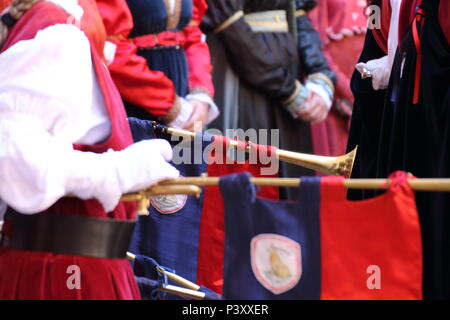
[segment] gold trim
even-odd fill
[[[119,35],[111,35],[107,36],[106,40],[108,41],[121,39],[125,39],[125,37],[121,34],[117,34]]]
[[[288,31],[288,23],[285,21],[276,22],[254,21],[245,21],[252,27],[264,27],[269,29],[269,31],[271,30],[278,29],[282,30],[286,32]]]
[[[174,18],[173,22],[174,26],[172,29],[177,28],[178,25],[181,17],[181,13],[182,1],[180,0],[175,0]]]
[[[199,23],[197,21],[193,20],[191,20],[188,25],[188,26],[192,26],[197,27],[199,26]]]
[[[224,22],[215,29],[214,28],[213,33],[218,33],[222,31],[230,26],[244,16],[244,12],[241,10],[237,12],[230,17]]]
[[[166,30],[170,30],[174,28],[174,14],[171,14],[171,11],[170,0],[164,0],[164,5],[165,3],[168,18],[166,28]]]
[[[285,33],[289,32],[289,26],[287,20],[286,11],[282,10],[273,10],[269,11],[265,11],[252,13],[244,15],[245,22],[251,27],[254,32],[276,32]]]
[[[324,81],[329,85],[334,93],[335,87],[332,81],[329,77],[322,73],[315,73],[308,76],[309,79],[314,79],[314,78],[323,80]]]
[[[293,101],[294,101],[297,96],[300,92],[301,88],[301,83],[297,80],[296,79],[295,85],[295,89],[293,93],[292,93],[290,97],[282,102],[283,105],[287,105]]]
[[[295,13],[295,17],[299,17],[304,16],[307,14],[305,10],[301,9],[300,10],[296,10]]]

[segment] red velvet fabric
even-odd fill
[[[0,247],[0,300],[5,299],[139,299],[140,295],[137,285],[134,280],[132,269],[126,259],[100,259],[42,252],[31,252]],[[86,13],[81,25],[87,25],[90,32],[86,33],[91,43],[91,50],[94,66],[112,126],[112,132],[109,138],[103,143],[91,146],[85,145],[74,146],[79,150],[95,152],[103,152],[110,148],[117,150],[124,148],[132,143],[131,133],[120,96],[111,79],[98,51],[102,47],[101,42],[101,25],[95,26],[99,19],[89,20],[97,14],[91,11],[95,8],[90,0],[79,1]],[[3,49],[7,49],[19,41],[32,39],[38,31],[56,24],[64,24],[71,20],[66,12],[53,4],[44,1],[36,4],[19,20],[10,33]],[[77,199],[70,199],[64,198],[47,211],[57,214],[72,214],[107,218],[128,219],[134,219],[136,214],[136,205],[131,203],[122,203],[111,213],[106,213],[96,199],[85,201]],[[73,289],[67,284],[72,273],[69,268],[76,265],[80,270],[81,284],[80,289]],[[94,30],[100,30],[96,37],[91,36]]]
[[[0,0],[0,13],[7,7],[10,5],[11,1],[12,0]]]
[[[133,27],[133,20],[125,0],[96,0],[97,4],[105,25],[108,36],[108,40],[117,45],[115,60],[109,67],[112,76],[122,96],[126,101],[142,107],[150,114],[154,116],[163,116],[173,106],[176,94],[173,83],[163,72],[150,70],[145,59],[137,55],[139,45],[148,44],[149,38],[155,39],[155,35],[137,38],[136,42],[127,38]],[[170,44],[179,44],[184,48],[189,66],[189,88],[201,87],[208,91],[212,97],[214,93],[211,75],[210,53],[207,44],[203,41],[201,32],[198,26],[206,9],[205,1],[194,1],[194,15],[191,24],[182,31],[177,33],[167,32],[157,36],[163,45]]]
[[[140,294],[129,262],[125,259],[101,259],[77,256],[9,249],[4,247],[0,247],[0,300],[14,300],[19,299],[34,300],[125,300],[140,299]],[[69,289],[68,284],[74,283],[69,277],[75,273],[70,268],[71,265],[79,267],[81,279],[80,289]]]
[[[390,3],[390,0],[382,0],[381,5],[381,29],[372,29],[372,32],[377,43],[380,48],[387,54],[388,52],[388,40],[392,10]]]
[[[449,20],[450,12],[450,1],[442,0],[440,1],[439,16],[439,21],[442,29],[447,39],[447,41],[450,45],[450,18]]]
[[[399,27],[399,42],[400,44],[415,16],[416,9],[422,2],[422,0],[411,0],[407,1],[402,1],[401,10],[400,8]],[[447,2],[444,0],[440,2]]]
[[[410,24],[414,18],[417,7],[421,4],[423,0],[412,0],[408,1],[403,1],[402,3],[400,19],[399,26],[399,35],[400,41],[406,33]],[[441,0],[439,10],[439,21],[442,29],[446,37],[448,42],[450,43],[450,22],[449,18],[450,12],[450,2],[447,0]]]
[[[223,283],[223,275],[224,247],[225,243],[224,234],[224,204],[222,195],[218,186],[205,187],[204,199],[200,229],[200,236],[198,258],[198,262],[197,283],[221,294]],[[261,169],[265,165],[256,165],[247,163],[239,164],[230,164],[226,165],[213,163],[208,166],[207,172],[209,177],[218,177],[230,174],[244,172],[249,172],[255,177],[261,177]],[[277,200],[279,196],[277,187],[261,187],[257,195],[267,199]],[[227,144],[227,139],[217,140],[213,143],[220,145],[213,150],[221,150],[220,146]],[[211,158],[219,155],[211,154]]]
[[[335,98],[333,102],[333,106],[327,118],[324,122],[312,125],[311,129],[312,135],[314,153],[319,155],[330,156],[334,156],[341,155],[345,153],[349,130],[349,125],[351,110],[349,109],[345,113],[336,107],[345,100],[351,105],[354,99],[350,87],[350,80],[364,43],[365,29],[367,23],[367,19],[365,15],[365,5],[357,1],[349,0],[326,0],[319,2],[318,7],[309,13],[309,15],[321,37],[324,44],[324,53],[329,63],[330,67],[337,75],[337,81],[335,91]]]
[[[341,300],[354,299],[362,300],[371,299],[422,299],[422,247],[420,226],[414,193],[407,182],[407,174],[403,172],[397,172],[389,177],[394,180],[388,191],[382,195],[368,200],[358,201],[346,201],[346,189],[344,185],[344,179],[340,177],[328,177],[322,178],[321,191],[321,208],[322,284],[322,300],[335,299]],[[375,284],[370,278],[373,273],[371,266],[379,267],[380,289],[369,289],[368,284]]]

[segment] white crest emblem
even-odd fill
[[[151,205],[159,212],[163,214],[172,214],[177,212],[182,209],[185,205],[187,201],[187,195],[176,194],[178,195],[160,195],[151,197]]]
[[[254,237],[251,242],[251,263],[253,272],[257,280],[268,290],[277,295],[288,291],[297,285],[300,279],[302,273],[301,256],[301,246],[295,241],[289,238],[275,234],[261,234]]]

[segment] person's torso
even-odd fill
[[[181,31],[188,25],[192,18],[193,10],[193,0],[127,0],[127,3],[132,14],[133,18],[134,27],[130,34],[130,37],[142,36],[152,34],[157,34],[166,31]]]
[[[105,105],[111,124],[111,134],[101,143],[89,145],[74,145],[74,149],[89,152],[102,153],[110,149],[117,150],[122,150],[132,143],[132,137],[120,95],[111,78],[102,58],[101,53],[105,39],[104,32],[97,33],[93,31],[103,26],[94,24],[101,22],[98,18],[89,0],[79,1],[85,13],[82,18],[80,27],[87,37],[91,45],[92,61],[98,83],[104,99]],[[74,21],[73,17],[63,9],[56,5],[46,1],[37,3],[23,15],[11,30],[5,43],[1,50],[4,51],[21,41],[33,39],[40,30],[59,24],[69,24]],[[86,201],[73,198],[62,198],[47,211],[52,213],[104,217],[108,216],[121,219],[133,218],[135,214],[135,204],[121,203],[111,214],[107,214],[97,200],[91,199]]]

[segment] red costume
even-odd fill
[[[11,1],[12,0],[0,0],[0,12],[4,10],[4,9],[10,5]]]
[[[188,66],[189,80],[189,88],[191,92],[204,92],[213,97],[214,91],[210,74],[211,70],[209,50],[207,44],[202,40],[203,34],[198,27],[206,10],[206,3],[202,0],[193,0],[193,18],[190,24],[181,31],[173,32],[169,31],[130,38],[130,33],[133,28],[133,19],[127,4],[126,0],[97,0],[97,4],[105,25],[109,40],[117,46],[114,61],[108,66],[113,78],[124,100],[142,108],[152,116],[164,116],[175,103],[176,93],[173,82],[163,72],[151,70],[145,58],[137,54],[139,48],[149,48],[158,46],[181,46],[185,52]]]
[[[314,153],[322,155],[335,156],[345,153],[348,135],[351,112],[350,107],[353,103],[353,95],[350,89],[350,80],[359,55],[363,46],[367,19],[364,12],[365,6],[365,1],[343,0],[320,1],[318,7],[309,14],[314,22],[317,29],[321,35],[324,46],[324,52],[332,70],[336,73],[337,77],[334,105],[325,121],[312,126]]]
[[[0,247],[0,299],[139,299],[140,295],[130,265],[126,259],[105,259],[37,251],[29,251]],[[74,149],[99,153],[109,150],[121,150],[132,144],[132,138],[120,96],[106,68],[102,57],[105,38],[105,33],[94,4],[89,0],[80,0],[79,4],[85,10],[80,27],[90,41],[93,67],[95,71],[111,124],[111,134],[103,143],[92,145],[76,145]],[[2,52],[10,48],[20,41],[33,39],[38,32],[52,26],[68,23],[70,15],[63,9],[49,2],[43,1],[37,3],[23,15],[10,31],[7,41],[2,48]],[[69,214],[81,216],[127,220],[135,219],[135,205],[128,203],[120,203],[113,212],[107,213],[97,200],[83,200],[63,198],[41,215],[49,213],[58,214]],[[67,286],[68,272],[68,266],[78,266],[81,271],[81,290],[69,290]],[[14,228],[14,224],[9,225],[7,219],[4,228],[5,236]]]

